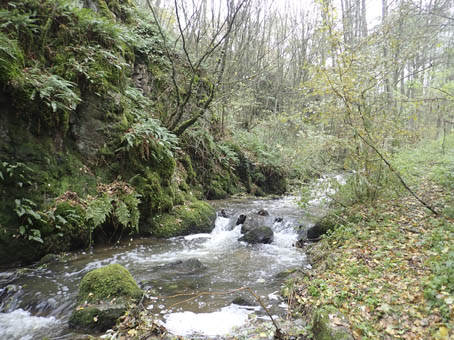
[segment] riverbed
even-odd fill
[[[235,327],[247,326],[252,314],[266,319],[266,315],[255,297],[247,290],[239,290],[243,287],[250,287],[273,315],[284,316],[287,312],[286,302],[280,296],[280,289],[284,280],[279,273],[289,269],[308,267],[305,254],[294,245],[298,237],[298,226],[309,227],[311,223],[308,212],[298,208],[296,197],[288,197],[274,199],[241,198],[217,201],[213,203],[218,211],[224,210],[216,219],[214,230],[208,234],[199,234],[165,240],[148,238],[127,240],[112,247],[100,247],[71,254],[63,261],[25,268],[16,268],[0,274],[0,313],[0,339],[13,339],[29,340],[46,338],[53,339],[72,339],[76,335],[66,325],[75,303],[79,282],[85,274],[94,269],[113,263],[118,263],[126,267],[141,287],[152,291],[157,298],[147,305],[147,309],[173,334],[207,339],[234,332]],[[270,214],[266,218],[274,233],[274,241],[270,244],[251,245],[239,241],[241,225],[236,225],[239,215],[243,214],[251,218],[261,210],[265,210]],[[182,270],[172,264],[189,260],[194,261],[202,266]],[[240,296],[251,306],[240,306],[231,302]],[[311,215],[316,211],[318,204],[312,204]],[[191,299],[193,293],[204,293],[199,297]]]

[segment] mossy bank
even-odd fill
[[[169,119],[176,101],[164,94],[172,82],[172,72],[170,58],[174,58],[175,72],[183,77],[189,69],[177,56],[166,55],[162,37],[155,22],[135,6],[132,1],[122,0],[112,1],[33,0],[0,3],[0,161],[0,266],[31,262],[48,253],[58,253],[86,247],[94,242],[111,242],[131,233],[165,237],[210,230],[215,210],[197,200],[220,198],[243,191],[257,194],[282,193],[286,190],[285,173],[279,168],[262,168],[246,157],[237,146],[217,139],[196,125],[178,137],[170,128]],[[211,85],[210,76],[201,73],[194,85],[202,98]],[[203,104],[198,98],[190,99],[189,108],[183,119]]]

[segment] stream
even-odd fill
[[[0,339],[13,339],[29,340],[46,338],[53,339],[73,339],[76,335],[66,325],[74,307],[80,281],[85,274],[94,269],[114,262],[125,266],[143,289],[153,289],[156,294],[162,297],[195,292],[226,292],[249,286],[261,299],[273,315],[285,316],[287,306],[280,296],[280,289],[284,279],[279,279],[278,274],[288,269],[308,267],[305,254],[299,249],[293,246],[298,236],[294,228],[300,225],[307,226],[311,224],[308,214],[297,206],[296,198],[290,196],[277,199],[230,199],[213,202],[217,211],[224,210],[226,217],[218,216],[211,234],[199,234],[165,240],[145,238],[122,242],[114,247],[99,247],[89,251],[70,254],[66,260],[41,266],[13,269],[0,273]],[[207,339],[232,332],[232,328],[247,325],[251,313],[266,320],[266,315],[253,296],[248,291],[240,291],[230,294],[207,294],[188,301],[188,296],[157,299],[146,307],[172,334]],[[241,225],[235,225],[240,213],[251,217],[261,209],[268,211],[270,224],[274,232],[273,244],[250,245],[239,241]],[[233,299],[241,296],[251,302],[252,308],[232,304]],[[193,268],[181,268],[172,266],[176,261],[192,260]],[[321,209],[319,204],[313,202],[308,209],[314,214]]]

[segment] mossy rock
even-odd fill
[[[341,223],[340,218],[335,214],[331,213],[323,217],[315,223],[312,227],[308,228],[307,232],[306,233],[306,238],[309,240],[317,240],[323,235],[335,229],[337,225]]]
[[[282,168],[275,166],[271,166],[261,165],[256,167],[253,171],[253,181],[256,185],[262,189],[264,193],[268,194],[283,195],[287,190],[287,179],[285,174]]]
[[[153,217],[150,224],[152,229],[150,231],[153,237],[165,238],[188,235],[198,233],[208,233],[213,230],[216,217],[215,209],[208,203],[200,201],[190,202],[190,205],[183,205],[175,207],[173,211],[170,213]]]
[[[340,312],[333,308],[321,308],[314,311],[312,323],[312,332],[315,340],[352,340],[354,339],[347,327],[348,323],[344,316]],[[347,326],[338,325],[343,323]]]
[[[122,266],[118,264],[111,264],[107,266],[93,270],[85,275],[80,284],[77,300],[78,305],[73,312],[69,321],[69,326],[76,329],[92,331],[104,331],[114,326],[118,318],[126,312],[128,305],[131,301],[140,299],[143,293],[129,272]]]
[[[111,264],[107,266],[93,270],[85,275],[80,284],[77,300],[79,304],[86,303],[95,303],[99,301],[106,301],[115,298],[123,297],[127,298],[138,299],[142,296],[142,291],[138,286],[131,274],[122,266],[118,264]]]
[[[221,199],[227,198],[229,195],[222,187],[222,185],[217,181],[212,181],[209,186],[207,190],[205,195],[208,200],[212,200]]]
[[[111,304],[104,304],[93,306],[79,307],[79,309],[74,310],[69,320],[69,327],[72,328],[82,330],[98,332],[103,332],[113,327],[118,319],[120,317],[126,312],[127,308],[125,305]]]

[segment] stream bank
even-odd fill
[[[0,338],[19,339],[28,335],[32,339],[40,339],[44,336],[54,339],[70,339],[77,335],[67,327],[68,318],[74,306],[80,280],[89,271],[113,263],[118,263],[127,268],[142,289],[152,292],[149,296],[162,297],[147,302],[142,311],[154,320],[159,320],[174,334],[203,339],[239,336],[231,327],[239,326],[238,332],[249,332],[252,326],[269,334],[269,318],[252,296],[241,287],[250,287],[260,298],[273,316],[285,319],[287,312],[286,301],[280,297],[280,289],[285,280],[284,271],[303,267],[307,265],[305,253],[293,246],[298,237],[295,226],[311,224],[305,212],[299,209],[293,196],[277,199],[236,199],[216,201],[216,210],[223,211],[223,216],[217,216],[215,229],[210,233],[196,234],[168,239],[137,239],[121,242],[114,247],[95,247],[92,252],[78,252],[70,254],[66,260],[48,263],[37,267],[2,273],[8,284],[2,288],[0,295],[0,318],[1,328]],[[261,210],[268,210],[270,225],[274,232],[274,241],[270,244],[248,244],[238,241],[241,235],[241,225],[235,225],[241,214],[251,217]],[[241,306],[232,303],[237,298],[242,298],[252,306]],[[194,258],[201,264],[182,267],[180,263],[195,263]],[[200,292],[208,292],[193,299],[187,299]],[[235,294],[215,294],[229,291],[235,291]],[[212,325],[224,324],[224,329]]]
[[[234,143],[217,139],[194,121],[193,128],[182,135],[175,135],[169,123],[175,110],[172,105],[179,100],[168,93],[174,72],[182,84],[191,68],[177,55],[168,56],[156,22],[128,0],[107,1],[103,0],[31,0],[14,2],[4,1],[0,4],[1,18],[0,42],[9,48],[0,51],[0,267],[34,263],[46,255],[85,249],[92,244],[114,243],[123,237],[138,236],[173,237],[200,231],[195,226],[208,230],[215,217],[215,211],[202,201],[207,198],[225,198],[234,193],[245,192],[258,195],[283,194],[287,189],[286,173],[280,166],[259,163]],[[209,96],[212,80],[203,69],[190,86],[198,94],[188,98],[187,107],[179,118],[184,121],[203,107],[204,98]],[[19,18],[25,22],[17,27],[13,24]]]
[[[454,219],[444,215],[435,216],[421,205],[413,196],[405,195],[399,198],[382,198],[373,204],[357,204],[337,212],[338,223],[334,231],[315,244],[304,247],[313,269],[295,280],[287,292],[293,303],[291,309],[294,316],[305,318],[312,323],[321,312],[328,317],[325,323],[330,325],[331,330],[345,330],[352,339],[452,339],[454,330],[454,300],[450,259],[454,253],[452,238],[454,234]],[[444,208],[450,205],[450,191],[434,182],[423,179],[420,183],[416,192],[437,207]]]

